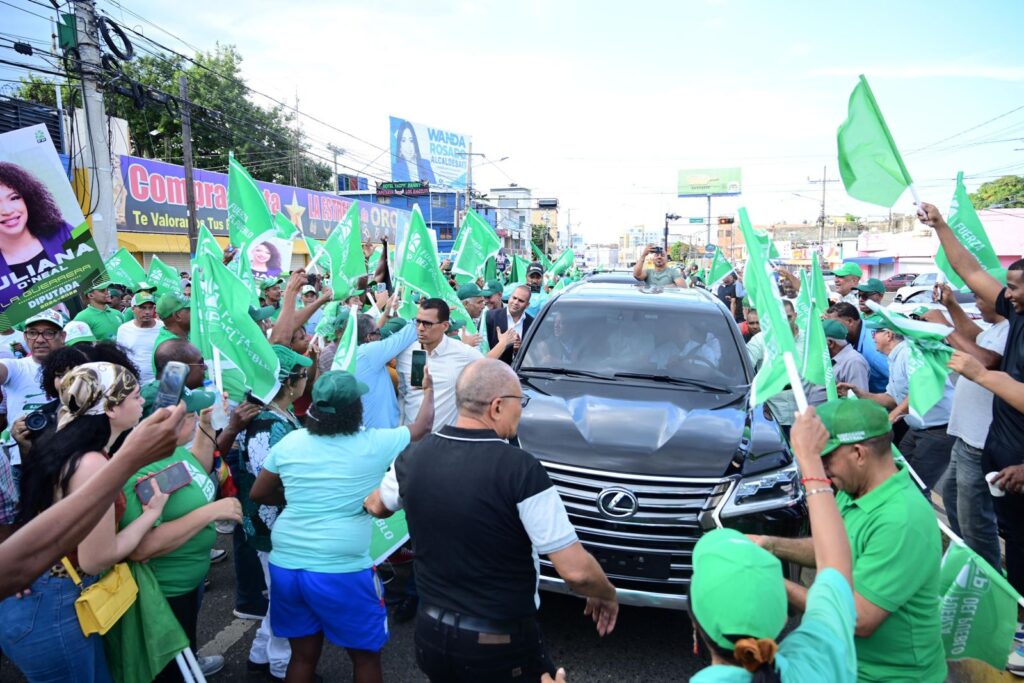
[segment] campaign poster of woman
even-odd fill
[[[429,156],[425,158],[421,153],[420,145],[416,131],[411,122],[392,118],[392,181],[424,181],[436,185],[436,181]]]
[[[75,296],[103,274],[102,260],[88,230],[88,226],[45,126],[37,125],[0,135],[0,329],[7,328],[39,312]]]
[[[248,257],[251,271],[255,280],[270,279],[275,278],[289,271],[293,252],[293,240],[284,240],[269,232],[256,238],[248,248]]]

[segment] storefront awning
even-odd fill
[[[855,263],[859,265],[874,266],[885,265],[894,263],[894,257],[890,256],[881,256],[877,257],[854,257],[844,258],[843,261],[849,263]]]

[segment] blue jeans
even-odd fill
[[[968,546],[995,568],[1001,568],[997,521],[993,499],[989,490],[981,463],[982,451],[957,438],[952,448],[950,463],[941,493],[950,525],[953,531],[962,537]]]
[[[47,572],[32,584],[31,593],[21,598],[13,596],[0,602],[0,648],[31,683],[54,682],[106,683],[110,680],[101,637],[95,634],[87,638],[83,634],[73,605],[81,590],[68,578],[51,577]],[[83,577],[83,585],[90,585],[96,581],[96,577]]]

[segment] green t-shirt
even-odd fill
[[[861,596],[890,614],[870,637],[855,639],[860,681],[919,682],[944,681],[947,670],[941,632],[939,601],[939,579],[942,550],[940,533],[932,507],[913,482],[905,468],[900,468],[899,472],[865,495],[855,500],[841,490],[836,497],[850,541],[853,560],[853,584]]]
[[[675,285],[676,280],[683,279],[683,277],[679,270],[674,267],[668,266],[660,272],[652,268],[645,270],[645,280],[649,286],[664,286]]]
[[[127,500],[126,510],[121,522],[122,528],[142,515],[142,506],[133,488],[138,477],[153,474],[177,462],[184,462],[192,477],[192,482],[170,495],[158,523],[172,522],[213,501],[216,495],[216,487],[212,479],[192,453],[179,446],[170,456],[155,462],[140,470],[130,478],[124,489]],[[216,540],[216,531],[212,523],[203,528],[178,548],[165,555],[153,558],[148,562],[166,598],[185,594],[197,588],[209,570],[210,562],[209,554]]]
[[[108,306],[102,311],[90,305],[76,315],[74,320],[86,323],[92,331],[98,341],[115,339],[118,329],[123,322],[120,312]]]
[[[154,342],[153,351],[153,357],[151,363],[154,375],[159,379],[157,375],[155,360],[156,351],[163,342],[181,338],[177,335],[169,331],[166,327],[162,327]]]

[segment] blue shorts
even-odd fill
[[[386,610],[383,599],[383,593],[374,569],[370,568],[361,571],[348,573],[328,573],[280,568],[270,562],[269,567],[273,589],[270,610],[272,629],[276,637],[299,638],[323,633],[330,642],[341,647],[376,652],[380,650],[389,639]]]

